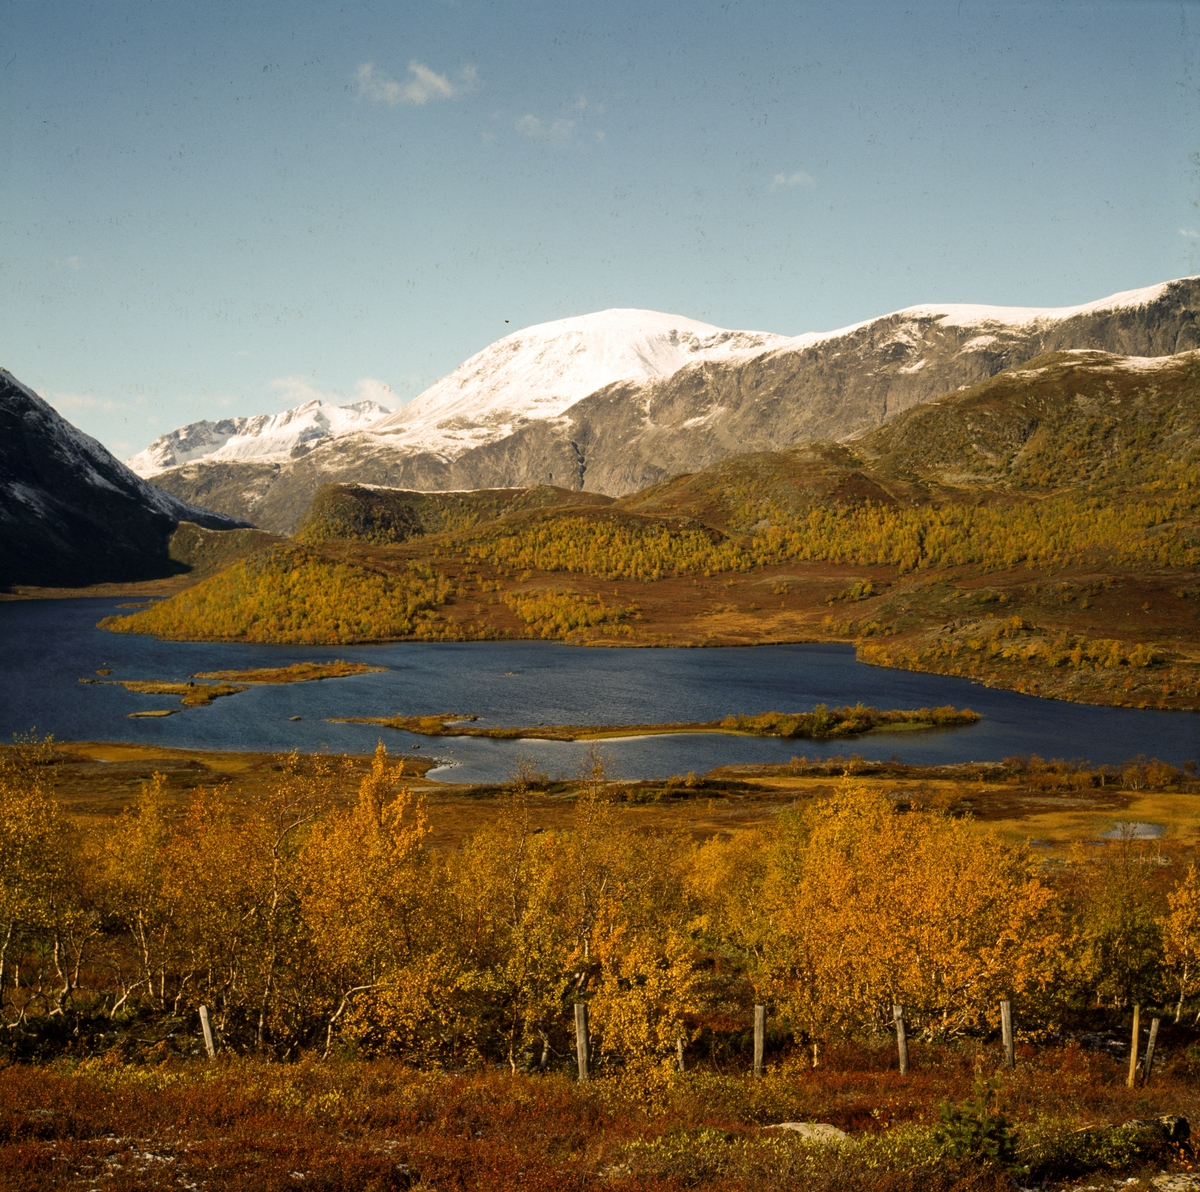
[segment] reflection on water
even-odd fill
[[[1108,832],[1103,834],[1102,839],[1113,840],[1135,840],[1158,839],[1164,834],[1164,826],[1151,823],[1134,821],[1118,821],[1114,827]]]
[[[494,781],[507,777],[519,752],[553,775],[573,772],[586,746],[578,743],[426,738],[367,725],[328,724],[326,717],[474,713],[483,725],[630,723],[709,720],[735,713],[809,710],[818,703],[908,708],[949,704],[976,709],[985,719],[966,729],[869,735],[852,741],[816,742],[690,734],[603,742],[623,777],[664,776],[733,763],[785,761],[793,755],[850,754],[928,764],[989,760],[1030,753],[1114,764],[1143,753],[1178,765],[1200,753],[1200,719],[1195,714],[1089,707],[992,690],[958,679],[871,667],[856,663],[852,647],[828,644],[716,649],[592,649],[540,642],[430,643],[327,647],[162,642],[97,630],[94,624],[120,601],[92,600],[0,602],[0,738],[33,728],[65,740],[129,741],[187,748],[366,752],[382,737],[393,753],[415,745],[449,763],[435,775],[449,781]],[[111,679],[185,679],[197,671],[285,665],[335,657],[387,666],[387,672],[311,683],[260,687],[167,717],[128,719],[129,712],[178,706],[178,697],[135,696],[121,687],[80,684],[100,668],[112,668]]]

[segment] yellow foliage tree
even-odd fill
[[[142,785],[135,806],[122,813],[104,848],[104,872],[110,913],[125,927],[134,945],[136,973],[131,980],[122,980],[121,992],[110,1012],[115,1015],[140,986],[156,1007],[162,1009],[167,1000],[166,978],[171,965],[176,919],[173,892],[166,886],[167,852],[171,837],[165,776],[157,772]]]
[[[1183,879],[1166,895],[1170,912],[1160,920],[1164,950],[1165,967],[1177,984],[1179,993],[1176,1007],[1175,1022],[1180,1022],[1185,998],[1200,989],[1200,877],[1196,865],[1192,863]]]
[[[53,940],[53,960],[63,984],[49,1000],[53,1010],[61,1010],[62,1002],[71,987],[71,967],[62,954],[66,935],[87,916],[85,907],[71,904],[72,893],[68,859],[73,851],[70,831],[62,819],[45,776],[52,749],[50,738],[43,742],[26,739],[0,757],[0,1014],[5,1006],[6,965],[11,949],[22,934],[50,933]],[[25,1017],[27,1002],[17,1006],[18,1018]]]
[[[300,900],[306,933],[321,971],[326,974],[334,992],[326,1029],[326,1053],[331,1045],[334,1028],[355,996],[377,989],[387,974],[422,952],[429,932],[429,916],[435,909],[423,847],[429,832],[423,796],[415,798],[407,788],[391,795],[399,780],[399,767],[388,766],[385,747],[379,742],[370,772],[362,779],[356,803],[351,808],[331,814],[313,827],[300,858],[301,884]]]
[[[1036,991],[1050,981],[1060,940],[1053,914],[1053,892],[1036,877],[1036,865],[1029,853],[936,812],[900,812],[888,798],[863,787],[849,785],[801,815],[799,823],[784,823],[762,888],[772,925],[763,963],[785,1016],[812,1039],[885,1027],[894,1004],[902,1004],[911,1023],[932,1035],[953,1035],[979,1022],[999,997]]]

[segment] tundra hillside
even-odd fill
[[[914,409],[851,444],[814,443],[784,452],[742,456],[618,500],[547,487],[454,494],[329,486],[319,492],[295,538],[249,558],[146,611],[104,622],[109,629],[181,639],[343,643],[386,639],[449,640],[536,637],[593,645],[726,645],[808,640],[852,640],[864,662],[968,676],[992,685],[1085,702],[1191,709],[1200,708],[1200,401],[1200,351],[1154,360],[1064,351]]]

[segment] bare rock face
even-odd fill
[[[849,1141],[850,1135],[829,1123],[809,1122],[793,1122],[789,1121],[763,1127],[768,1130],[780,1130],[796,1134],[807,1142],[825,1146],[837,1146]]]
[[[783,337],[694,326],[682,332],[658,328],[650,345],[631,354],[663,362],[568,399],[558,393],[551,375],[522,410],[498,409],[496,393],[488,389],[488,353],[495,350],[497,375],[529,377],[539,377],[513,336],[494,345],[408,406],[362,431],[327,438],[274,464],[200,461],[156,474],[153,482],[178,496],[287,534],[294,529],[321,484],[363,483],[426,491],[552,485],[619,496],[682,472],[692,472],[745,452],[776,451],[813,439],[847,440],[860,436],[912,406],[972,385],[1048,352],[1083,348],[1140,357],[1166,356],[1200,347],[1200,277],[1165,283],[1074,308],[1038,310],[968,306],[914,307],[834,333]],[[560,354],[548,324],[530,339],[552,372]],[[600,345],[615,360],[622,355],[609,342],[630,320],[605,322]],[[471,423],[472,384],[478,387],[479,419]],[[441,400],[455,417],[436,421]],[[596,381],[604,372],[594,368],[579,375]]]
[[[0,370],[0,588],[14,585],[74,586],[160,577],[188,569],[170,557],[170,537],[182,521],[214,530],[234,529],[246,523],[189,504],[138,477],[97,442],[63,419],[50,405],[4,370]]]

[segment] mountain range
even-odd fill
[[[296,450],[368,425],[390,412],[387,408],[370,399],[343,406],[314,399],[279,414],[196,422],[159,437],[144,450],[125,462],[140,476],[148,478],[174,467],[200,460],[208,462],[227,460],[271,461],[288,458]]]
[[[128,462],[178,498],[287,534],[295,530],[320,486],[336,481],[427,491],[520,487],[545,484],[617,497],[746,452],[777,451],[811,440],[851,441],[917,404],[966,388],[1048,352],[1086,349],[1149,359],[1200,348],[1200,278],[1185,278],[1118,294],[1081,306],[1053,309],[950,305],[916,306],[835,331],[790,337],[755,331],[729,331],[682,317],[638,310],[612,310],[530,327],[492,344],[395,412],[311,403],[276,416],[193,424],[165,436]]]

